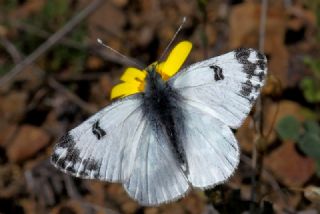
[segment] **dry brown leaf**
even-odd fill
[[[9,122],[16,122],[21,120],[24,115],[28,96],[26,92],[11,92],[11,93],[5,96],[0,97],[0,116],[1,120],[5,120]]]
[[[159,213],[159,208],[153,207],[148,207],[144,209],[144,213],[147,214],[159,214],[160,212]]]
[[[270,58],[268,65],[270,73],[271,71],[281,82],[283,87],[287,87],[288,83],[288,52],[284,44],[285,29],[287,17],[283,11],[283,8],[278,5],[271,5],[268,9],[265,39],[265,53],[269,55],[271,59]],[[231,11],[230,18],[230,41],[229,45],[231,49],[242,47],[258,47],[259,39],[260,19],[261,9],[260,5],[249,1],[248,2],[234,6]]]
[[[183,206],[181,205],[183,204],[177,203],[169,203],[171,204],[167,204],[160,206],[162,212],[160,213],[173,214],[185,214],[185,211]]]
[[[84,214],[87,213],[87,210],[83,203],[83,202],[75,200],[69,200],[65,202],[58,206],[53,208],[50,213],[53,214],[70,213]]]
[[[18,126],[14,124],[0,123],[0,146],[6,147],[10,141],[11,141],[15,134],[18,127]]]
[[[112,3],[116,6],[121,8],[126,6],[128,4],[129,0],[112,0]]]
[[[34,156],[37,152],[49,144],[50,138],[48,134],[44,131],[41,128],[29,125],[23,125],[18,132],[16,136],[10,145],[8,145],[7,152],[9,160],[13,162],[19,162],[25,160],[30,157]]]
[[[0,168],[0,189],[1,189],[0,193],[0,197],[4,198],[8,198],[13,197],[22,191],[24,182],[22,177],[21,170],[17,165],[13,164],[5,164],[7,165],[2,165]]]
[[[2,25],[0,25],[0,37],[5,37],[7,35],[8,31],[7,27],[6,27]]]
[[[31,15],[32,14],[39,12],[42,8],[45,2],[44,0],[28,0],[30,1],[26,1],[21,7],[14,11],[13,12],[10,16],[16,19],[20,19],[25,18]]]
[[[89,69],[93,70],[101,68],[103,64],[103,60],[102,62],[101,58],[94,56],[89,56],[86,64]]]
[[[110,2],[106,2],[97,10],[90,16],[88,21],[89,31],[90,36],[95,42],[97,38],[101,38],[104,40],[106,36],[115,37],[115,35],[120,38],[123,33],[122,29],[124,26],[126,22],[126,18],[119,8],[114,6]],[[116,48],[108,43],[109,46]]]
[[[297,153],[293,142],[284,142],[279,148],[274,151],[268,156],[266,157],[264,162],[267,168],[271,170],[274,175],[286,185],[289,187],[300,187],[314,174],[315,170],[315,164],[313,160],[307,157],[304,157]]]
[[[127,201],[121,205],[121,209],[124,213],[129,214],[131,214],[136,213],[136,212],[139,208],[140,207],[138,203],[134,201]]]
[[[181,200],[181,203],[185,209],[185,212],[192,214],[203,213],[204,209],[205,209],[205,205],[206,199],[205,197],[201,197],[201,194],[196,194],[199,192],[195,191],[191,191],[187,196]]]

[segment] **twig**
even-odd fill
[[[278,192],[279,196],[284,203],[288,203],[287,199],[285,195],[282,191],[282,189],[280,185],[274,176],[270,173],[268,169],[263,168],[261,174],[261,176],[268,180],[273,189],[277,192]],[[247,165],[251,166],[252,170],[254,170],[254,168],[252,168],[252,159],[249,157],[243,154],[241,156],[241,161]]]
[[[10,55],[14,62],[15,63],[19,63],[21,61],[21,57],[19,53],[12,43],[5,37],[4,36],[0,36],[0,42],[1,44],[6,50]]]
[[[48,32],[42,29],[40,29],[28,23],[25,23],[21,21],[15,20],[10,20],[10,24],[14,26],[15,28],[20,29],[28,33],[36,36],[43,39],[47,39],[49,38],[51,34]],[[84,44],[67,38],[63,38],[60,40],[56,42],[59,43],[74,49],[81,50],[88,48],[86,47],[88,46]]]
[[[51,36],[31,54],[18,64],[6,75],[1,79],[0,80],[0,87],[6,83],[7,83],[15,76],[22,71],[23,71],[24,68],[32,63],[37,59],[43,54],[60,40],[75,27],[89,15],[98,8],[98,6],[104,2],[104,0],[94,0],[85,8],[74,17],[68,22],[59,30]]]
[[[66,96],[72,101],[76,104],[82,109],[91,114],[96,112],[97,110],[95,107],[87,103],[80,98],[76,95],[70,91],[61,84],[51,77],[49,77],[49,85],[62,93]],[[11,52],[13,52],[16,58],[17,59],[21,59],[24,57],[23,56],[17,49],[9,40],[5,39],[4,41],[6,41],[7,45],[10,46]],[[45,72],[42,69],[35,65],[31,64],[31,65],[35,71],[36,70],[42,76],[44,76]]]
[[[69,175],[66,174],[62,174],[65,185],[68,196],[73,199],[78,199],[78,200],[82,199],[81,195],[78,191],[72,179]]]
[[[262,0],[262,4],[261,7],[262,7],[260,19],[259,37],[259,50],[262,52],[264,52],[265,39],[265,35],[266,27],[267,16],[268,0]]]
[[[94,45],[84,43],[80,43],[70,39],[67,38],[63,38],[60,40],[56,42],[59,43],[74,49],[81,50],[86,49],[102,58],[103,59],[107,61],[111,61],[125,66],[129,66],[133,64],[129,62],[131,61],[135,61],[139,64],[144,64],[142,63],[136,59],[135,59],[128,56],[125,57],[128,59],[120,58],[111,52],[105,51],[105,49],[101,47],[102,46],[96,44],[96,41],[94,41]],[[39,29],[29,24],[16,21],[11,21],[12,24],[17,27],[35,35],[41,38],[48,38],[50,35],[50,33],[41,29]],[[123,40],[122,38],[119,39]]]
[[[253,171],[251,179],[252,183],[251,196],[251,201],[254,202],[259,202],[258,196],[260,193],[260,186],[259,181],[261,176],[263,165],[263,151],[261,151],[261,143],[264,143],[263,126],[263,100],[260,96],[257,101],[256,107],[256,111],[254,116],[254,120],[256,129],[257,137],[254,143],[254,147],[252,151],[252,163]],[[261,14],[260,18],[259,41],[259,48],[260,52],[264,53],[265,37],[265,31],[266,27],[267,15],[268,0],[261,0]],[[254,203],[250,206],[250,210],[252,213],[255,209]]]
[[[89,208],[93,208],[98,213],[115,214],[119,214],[119,212],[109,208],[98,205],[97,204],[93,204],[93,203],[82,200],[81,201],[82,205]]]
[[[61,92],[76,104],[81,108],[85,110],[87,112],[91,114],[96,112],[98,110],[95,107],[87,103],[80,98],[76,95],[70,91],[54,79],[55,78],[49,77],[49,82],[48,82],[50,86]]]

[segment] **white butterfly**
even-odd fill
[[[157,205],[178,199],[185,195],[191,187],[204,189],[212,187],[227,180],[234,172],[239,162],[239,148],[236,140],[230,128],[238,128],[248,114],[264,83],[267,70],[266,65],[266,57],[253,49],[239,49],[232,52],[194,64],[182,70],[169,80],[164,82],[156,71],[156,67],[152,66],[147,69],[146,86],[144,92],[121,99],[106,107],[66,134],[55,147],[52,157],[52,163],[64,172],[83,178],[96,179],[113,182],[121,182],[129,195],[143,205]]]

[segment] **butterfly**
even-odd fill
[[[253,49],[247,48],[240,48],[231,52],[190,65],[165,80],[161,74],[159,64],[155,63],[146,68],[144,75],[143,89],[139,92],[118,99],[70,131],[60,139],[54,149],[51,161],[58,169],[77,177],[122,183],[127,193],[142,205],[157,205],[176,200],[184,196],[192,187],[203,189],[211,188],[227,180],[234,172],[239,162],[239,147],[232,130],[238,128],[249,113],[265,82],[267,71],[267,61],[266,56]]]

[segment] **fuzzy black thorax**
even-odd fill
[[[146,78],[144,95],[143,100],[143,110],[147,120],[149,120],[153,127],[152,128],[161,139],[169,140],[171,148],[179,163],[183,169],[186,169],[187,164],[184,150],[182,144],[182,139],[184,135],[184,117],[183,112],[181,107],[181,103],[182,98],[166,81],[162,79],[160,74],[156,71],[156,67],[153,66],[148,69],[148,73]]]

